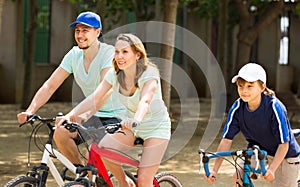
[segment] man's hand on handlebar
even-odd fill
[[[56,117],[55,124],[57,128],[61,127],[65,121],[70,121],[69,118],[68,118],[65,116],[58,116],[60,117]]]
[[[22,112],[18,114],[17,115],[17,119],[19,124],[22,124],[25,123],[28,119],[30,115],[31,117],[32,113],[28,112]]]
[[[56,118],[55,126],[56,125],[58,127],[62,126],[65,121],[70,122],[78,123],[79,124],[83,124],[81,123],[85,121],[82,119],[72,111],[67,114],[65,115],[58,115]]]

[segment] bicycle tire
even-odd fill
[[[182,185],[179,179],[174,175],[169,173],[163,172],[161,173],[156,174],[155,178],[160,187],[182,187]]]
[[[15,178],[10,180],[4,187],[16,187],[20,186],[21,187],[21,186],[25,187],[23,186],[30,187],[38,187],[39,183],[39,180],[36,178],[29,176],[19,176]]]
[[[81,182],[71,181],[73,182],[69,182],[63,185],[63,187],[87,187],[87,185],[81,183]]]

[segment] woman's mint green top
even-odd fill
[[[101,77],[101,73],[103,69],[112,67],[112,61],[114,57],[114,52],[115,50],[113,46],[104,43],[100,43],[100,49],[95,57],[91,63],[89,68],[87,72],[85,71],[84,64],[84,55],[83,50],[78,47],[79,46],[74,46],[64,57],[60,66],[62,68],[68,72],[73,73],[75,81],[81,89],[85,97],[86,97],[93,93],[99,85]],[[112,94],[112,95],[101,109],[93,115],[100,117],[115,117],[119,118],[124,109],[123,105],[119,102],[115,93]]]
[[[153,79],[157,81],[157,88],[149,105],[149,108],[140,126],[134,129],[134,133],[139,137],[144,139],[151,138],[157,138],[170,139],[170,133],[171,124],[168,112],[166,107],[162,98],[161,86],[159,72],[157,68],[149,65],[138,80],[138,87],[135,92],[132,96],[125,96],[119,92],[119,85],[115,71],[112,69],[107,73],[104,79],[113,86],[113,91],[118,94],[118,98],[121,102],[126,108],[125,116],[128,118],[133,118],[136,111],[137,111],[137,107],[140,100],[140,94],[143,87],[146,82]]]

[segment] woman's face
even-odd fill
[[[264,85],[262,86],[258,81],[252,82],[243,81],[239,81],[237,84],[238,89],[238,93],[240,97],[244,102],[253,103],[260,103],[261,94],[265,88],[264,89]]]
[[[115,45],[115,55],[114,57],[119,69],[123,70],[134,67],[135,69],[137,60],[140,58],[140,54],[139,53],[134,51],[127,41],[119,40],[118,40]]]

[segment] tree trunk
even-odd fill
[[[174,51],[175,35],[175,28],[177,12],[178,0],[164,0],[163,3],[164,9],[163,16],[163,22],[169,23],[171,24],[164,24],[162,38],[164,44],[161,45],[160,56],[161,58],[166,60],[167,62],[162,65],[162,69],[161,73],[164,73],[162,81],[162,91],[163,99],[168,109],[169,109],[170,105],[171,95],[171,87],[172,67]]]
[[[38,6],[36,0],[30,0],[29,12],[28,29],[26,35],[26,47],[24,52],[25,54],[25,69],[23,87],[23,94],[21,106],[22,109],[26,109],[30,103],[31,99],[33,95],[33,83],[32,79],[34,70],[34,66],[35,46],[35,39],[37,26]]]
[[[228,62],[226,58],[226,45],[227,39],[226,41],[227,31],[227,19],[228,11],[227,13],[228,0],[220,0],[218,4],[218,8],[219,12],[218,17],[218,26],[217,45],[217,60],[222,70],[223,75],[225,82],[227,86],[225,87],[228,87],[228,80],[229,80],[228,76],[227,67],[228,67],[227,62]],[[226,99],[226,103],[228,100],[226,92],[224,93],[220,93],[220,97],[217,98],[216,107],[215,107],[218,111],[220,107],[221,108],[226,108],[226,106],[221,106],[222,100]],[[218,112],[219,111],[214,112],[217,114]]]
[[[2,30],[2,14],[5,2],[5,0],[0,0],[0,34]]]
[[[240,20],[239,26],[238,41],[238,48],[236,61],[237,67],[238,68],[249,62],[250,58],[251,48],[256,39],[257,39],[258,35],[280,15],[284,8],[284,0],[274,1],[265,9],[264,13],[259,16],[259,21],[252,24],[253,20],[253,18],[250,13],[249,10],[249,5],[245,1],[235,0],[236,6],[237,4]]]
[[[219,1],[219,5],[218,28],[217,53],[217,59],[223,72],[224,77],[226,82],[228,81],[227,76],[226,67],[227,67],[225,55],[226,51],[226,35],[227,28],[226,30],[227,24],[227,1],[229,0],[221,0]]]
[[[163,13],[163,21],[171,24],[164,24],[163,32],[162,37],[163,43],[161,47],[160,56],[161,58],[166,60],[164,64],[162,64],[162,71],[161,71],[163,79],[162,80],[162,89],[163,99],[168,109],[169,109],[171,96],[171,85],[170,85],[172,74],[172,66],[174,51],[175,35],[176,29],[175,31],[176,21],[178,2],[178,0],[164,0],[163,3],[164,10]]]
[[[107,0],[98,0],[96,6],[96,11],[99,16],[100,14],[102,26],[102,31],[105,25],[105,13]]]

